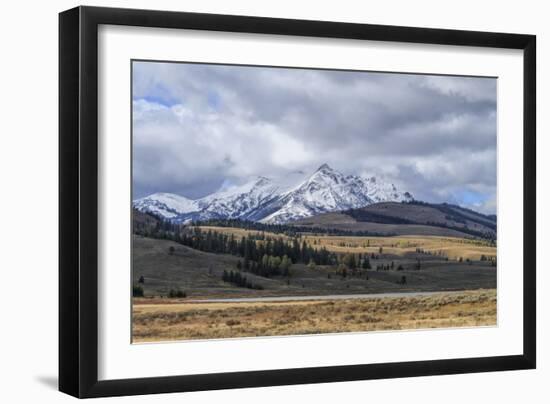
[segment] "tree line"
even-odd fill
[[[263,286],[258,284],[254,284],[246,279],[248,278],[240,273],[242,272],[236,271],[237,272],[224,270],[222,276],[222,281],[233,284],[236,286],[250,289],[263,290]]]
[[[338,236],[370,236],[374,237],[385,236],[395,236],[395,233],[385,233],[366,231],[358,231],[344,230],[332,228],[304,226],[285,224],[270,224],[238,219],[213,219],[202,221],[195,221],[190,224],[193,226],[211,226],[222,227],[239,228],[247,230],[255,230],[259,232],[266,232],[278,234],[283,234],[292,237],[298,236],[302,233],[331,235]]]
[[[261,242],[257,242],[257,235],[249,234],[240,238],[232,234],[227,234],[213,230],[204,231],[198,227],[194,227],[183,233],[175,233],[172,240],[199,251],[233,255],[243,258],[243,269],[249,270],[252,262],[265,267],[277,267],[281,265],[275,265],[273,259],[266,264],[263,257],[275,257],[282,262],[285,256],[292,263],[302,263],[307,264],[312,259],[316,265],[333,265],[337,259],[335,254],[330,252],[324,247],[318,249],[312,247],[304,240],[300,243],[299,238],[286,239],[278,237],[265,236]]]
[[[312,262],[316,265],[332,265],[338,262],[336,254],[329,252],[325,247],[317,248],[311,247],[305,240],[299,241],[298,237],[293,237],[289,239],[271,236],[264,233],[250,234],[240,237],[210,229],[206,232],[199,227],[189,227],[171,222],[159,220],[156,227],[145,232],[134,231],[137,234],[150,237],[170,240],[194,249],[205,252],[221,254],[228,254],[242,258],[239,269],[261,276],[268,277],[276,275],[289,276],[291,265],[297,263],[307,264]]]

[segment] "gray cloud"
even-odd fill
[[[194,198],[213,192],[224,183],[237,183],[257,175],[283,177],[298,171],[309,172],[325,162],[346,173],[382,175],[415,195],[418,199],[453,202],[494,213],[496,201],[496,79],[400,74],[171,63],[133,62],[133,136],[134,198],[158,191],[173,192]]]

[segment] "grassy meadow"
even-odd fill
[[[147,299],[135,299],[133,307],[133,342],[143,342],[198,339],[207,339],[293,335],[390,330],[404,330],[438,328],[485,326],[496,326],[496,290],[486,290],[440,293],[428,296],[302,301],[214,303],[204,302],[187,302],[175,299],[167,302],[157,301],[153,303]]]
[[[363,253],[378,253],[381,246],[385,253],[400,256],[415,252],[419,248],[427,252],[454,260],[463,259],[479,260],[482,255],[492,258],[496,257],[496,247],[488,242],[483,240],[470,239],[457,237],[433,236],[378,236],[380,237],[318,235],[305,233],[301,237],[310,246],[316,248],[324,247],[334,253],[353,253],[358,254]],[[290,239],[289,237],[279,234],[227,227],[209,226],[200,226],[202,231],[215,231],[239,237],[262,234],[267,237]]]

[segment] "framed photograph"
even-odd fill
[[[59,14],[60,146],[59,390],[79,398],[433,375],[536,368],[535,99],[535,36],[526,35],[175,12],[79,7]]]

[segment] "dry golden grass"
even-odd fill
[[[337,253],[378,253],[380,247],[383,247],[383,252],[389,254],[402,255],[415,252],[418,247],[433,254],[439,254],[453,260],[460,258],[475,260],[479,260],[482,254],[492,258],[496,257],[496,247],[491,245],[486,241],[452,237],[430,236],[390,236],[386,237],[340,236],[323,235],[317,236],[304,234],[301,238],[314,248],[326,247],[329,251]],[[263,233],[256,230],[248,230],[237,228],[210,226],[200,226],[203,231],[211,230],[227,234],[233,234],[239,238],[250,234],[257,235]],[[288,239],[286,235],[264,232],[265,236]]]
[[[496,325],[496,289],[458,292],[444,292],[429,296],[372,298],[358,299],[278,302],[206,303],[149,304],[142,300],[135,301],[133,316],[133,342],[144,342],[195,339],[209,339],[262,336],[293,335],[390,330],[482,326]]]
[[[267,237],[289,239],[286,235],[282,234],[278,234],[270,232],[266,232],[255,230],[250,230],[239,228],[228,227],[214,226],[198,226],[201,230],[206,232],[210,230],[215,231],[219,233],[230,235],[232,234],[238,239],[244,236],[245,237],[249,235],[259,235],[263,234]]]
[[[385,254],[390,254],[403,255],[407,253],[414,253],[418,247],[427,252],[434,254],[440,253],[444,256],[450,259],[467,258],[474,260],[479,260],[482,254],[489,257],[496,257],[496,247],[488,245],[485,241],[451,237],[429,236],[410,236],[376,237],[332,236],[308,236],[304,236],[308,244],[317,247],[324,247],[333,252],[344,253],[348,252],[361,253],[378,253],[380,246]]]

